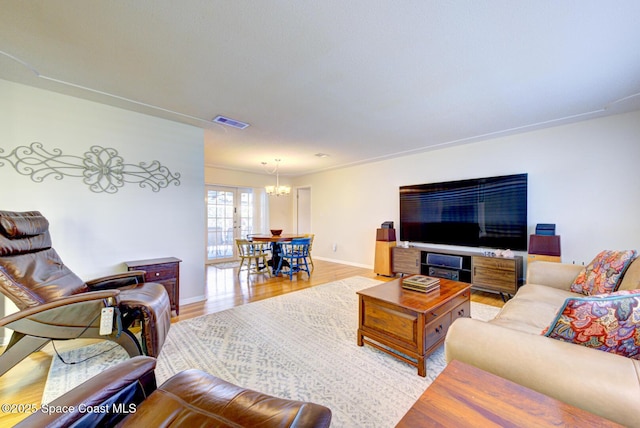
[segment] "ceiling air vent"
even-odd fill
[[[250,125],[247,123],[245,123],[219,115],[213,119],[213,122],[229,126],[240,129],[244,129],[248,127]]]

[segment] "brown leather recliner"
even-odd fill
[[[329,408],[315,403],[283,399],[240,387],[198,370],[187,370],[174,375],[157,389],[154,371],[156,362],[153,358],[140,356],[130,359],[108,369],[43,407],[19,423],[16,427],[90,426],[119,427],[253,427],[325,428],[330,426],[332,414]]]
[[[67,340],[79,338],[99,338],[117,342],[132,356],[145,354],[154,357],[158,356],[170,327],[170,304],[167,292],[161,284],[144,282],[144,272],[138,271],[119,274],[84,282],[65,266],[51,244],[48,221],[38,211],[22,212],[0,211],[0,291],[14,302],[20,311],[0,319],[0,326],[13,330],[10,342],[0,357],[0,376],[6,372],[30,354],[40,349],[52,340]],[[110,333],[100,335],[101,310],[108,307],[115,308]],[[129,329],[137,319],[141,321],[142,337],[140,342]]]

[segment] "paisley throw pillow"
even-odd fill
[[[587,295],[592,295],[615,292],[624,273],[637,254],[636,250],[616,251],[606,250],[599,253],[579,274],[574,281],[570,288],[571,291]]]
[[[548,337],[640,360],[640,290],[626,290],[605,295],[575,298],[568,298],[552,323],[542,334]]]

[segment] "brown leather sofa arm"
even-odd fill
[[[315,403],[279,398],[233,384],[199,370],[189,369],[176,374],[165,382],[147,399],[139,406],[135,414],[129,415],[118,427],[135,427],[186,426],[253,427],[326,428],[330,426],[332,414],[329,408]]]
[[[119,288],[132,285],[140,284],[145,282],[145,271],[130,271],[126,272],[115,274],[93,279],[85,282],[87,286],[90,290],[94,291],[106,289],[110,289]]]
[[[138,356],[117,365],[113,366],[49,403],[41,407],[38,411],[16,425],[16,427],[91,426],[113,426],[126,416],[128,412],[135,412],[138,405],[156,389],[156,383],[154,371],[157,362],[154,358],[143,356]]]
[[[250,427],[329,428],[332,414],[329,408],[315,403],[284,399],[272,396],[238,386],[201,371],[193,369],[179,372],[157,388],[154,372],[155,359],[142,356],[132,358],[108,369],[53,401],[19,423],[16,427],[103,426],[134,427],[183,426]]]
[[[116,290],[109,290],[90,292],[59,298],[50,302],[24,309],[6,316],[0,320],[0,327],[5,326],[16,321],[34,316],[42,313],[74,304],[90,302],[95,302],[104,307],[116,304],[120,291]]]

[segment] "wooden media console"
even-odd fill
[[[473,289],[497,293],[511,296],[515,294],[519,286],[523,284],[523,256],[515,256],[511,258],[498,257],[469,252],[417,247],[393,247],[392,252],[392,270],[394,274],[418,274],[442,277],[471,283]],[[461,266],[454,268],[449,266],[429,263],[429,255],[437,255],[446,257],[453,256],[461,259]]]

